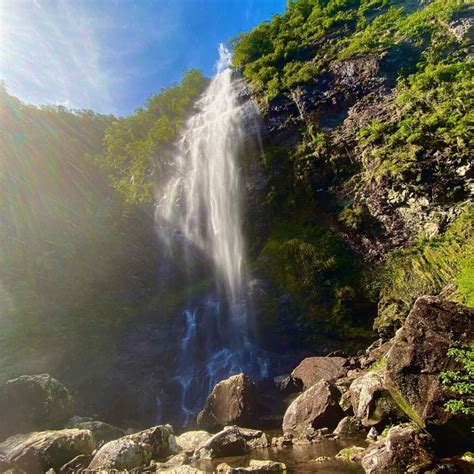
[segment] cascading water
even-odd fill
[[[191,298],[183,313],[187,321],[181,343],[176,380],[180,386],[182,419],[181,423],[185,425],[193,421],[197,412],[201,409],[207,396],[218,381],[235,373],[244,372],[258,379],[267,375],[267,365],[264,358],[251,342],[250,335],[251,306],[247,297],[248,284],[242,228],[241,205],[242,190],[238,162],[238,155],[246,138],[245,125],[248,120],[255,120],[256,110],[251,101],[241,101],[244,84],[229,67],[230,53],[221,44],[217,73],[196,106],[197,111],[189,120],[177,146],[178,152],[174,159],[174,175],[158,197],[156,217],[158,231],[172,253],[178,240],[180,249],[184,251],[184,266],[194,268],[196,259],[211,261],[213,289],[198,300]],[[189,270],[187,284],[192,286],[201,275]]]

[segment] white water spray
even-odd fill
[[[249,340],[249,306],[246,298],[247,288],[244,245],[242,233],[241,199],[242,189],[238,155],[246,138],[245,125],[247,120],[255,120],[256,109],[250,101],[242,100],[244,89],[243,80],[236,78],[229,66],[231,56],[228,50],[221,45],[219,49],[220,58],[217,64],[217,73],[196,106],[197,111],[188,121],[177,145],[178,152],[173,161],[174,175],[158,197],[156,220],[159,233],[172,249],[178,234],[180,242],[185,242],[185,259],[190,261],[196,258],[196,249],[210,261],[214,271],[215,290],[197,303],[191,301],[183,313],[186,318],[186,328],[181,343],[180,367],[175,378],[182,388],[182,412],[186,415],[183,424],[190,422],[212,388],[220,379],[241,371],[260,377],[266,374],[266,365]],[[196,277],[190,274],[188,284],[192,284]]]

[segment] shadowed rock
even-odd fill
[[[444,410],[443,406],[447,398],[447,394],[443,392],[439,376],[444,370],[457,369],[457,363],[447,358],[447,351],[455,342],[467,345],[472,343],[474,331],[474,310],[435,296],[425,296],[417,299],[404,325],[397,333],[392,347],[387,356],[386,378],[388,387],[408,407],[412,418],[419,424],[426,427],[437,439],[449,441],[454,444],[470,442],[466,434],[472,425],[473,417],[458,417]]]
[[[74,400],[68,389],[60,382],[47,374],[39,375],[25,375],[7,381],[0,392],[0,418],[2,422],[0,428],[0,439],[15,433],[21,433],[54,428],[60,428],[65,421],[72,416],[74,408]]]
[[[326,381],[322,380],[311,387],[293,401],[288,408],[284,416],[283,423],[283,432],[301,434],[311,430],[325,427],[334,429],[339,421],[344,415],[343,411],[338,404],[340,393],[335,386]]]
[[[198,425],[207,429],[213,429],[232,424],[236,424],[240,426],[248,426],[255,422],[256,408],[257,402],[255,385],[249,377],[242,373],[230,377],[218,383],[214,388],[207,400],[204,408],[199,414],[197,420]]]

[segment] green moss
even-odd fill
[[[456,284],[457,293],[453,294],[452,298],[462,303],[469,303],[472,299],[474,282],[470,278],[472,270],[468,263],[473,260],[474,250],[474,241],[472,231],[474,212],[473,206],[468,204],[460,215],[443,234],[432,239],[425,239],[408,249],[394,252],[389,255],[383,269],[378,318],[375,323],[376,329],[397,325],[404,320],[416,298],[424,294],[438,294],[447,284]]]
[[[416,411],[409,403],[398,388],[393,384],[388,384],[387,388],[391,396],[398,407],[412,422],[416,424],[419,428],[424,429],[425,425],[423,421]]]
[[[363,280],[363,263],[335,233],[313,224],[298,224],[279,221],[274,224],[272,233],[265,245],[259,258],[260,269],[282,292],[291,294],[307,315],[306,324],[310,330],[307,336],[329,332],[349,339],[353,338],[368,337],[370,333],[367,328],[367,314],[371,314],[370,309],[371,304],[366,295]]]
[[[382,371],[386,368],[387,362],[387,355],[384,355],[384,356],[370,366],[368,370],[377,372]]]

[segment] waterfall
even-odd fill
[[[213,281],[212,290],[197,301],[191,297],[182,314],[186,323],[181,342],[176,380],[180,387],[182,418],[183,425],[192,422],[215,383],[224,378],[242,371],[256,378],[265,377],[267,369],[264,358],[253,345],[250,338],[251,306],[247,297],[248,282],[242,225],[242,187],[238,158],[246,139],[245,124],[256,118],[257,111],[251,101],[243,100],[244,84],[229,67],[230,52],[220,45],[217,73],[196,105],[196,113],[188,120],[177,146],[177,152],[173,161],[173,176],[157,195],[156,221],[159,234],[172,253],[179,247],[184,256],[184,264],[189,270],[186,284],[191,286],[204,277],[194,270],[199,259],[209,262]]]

